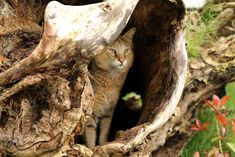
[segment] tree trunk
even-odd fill
[[[234,64],[234,60],[227,65],[222,76],[220,71],[214,71],[215,65],[206,60],[213,56],[209,53],[202,60],[205,65],[199,68],[191,62],[189,71],[191,75],[184,90],[187,71],[187,58],[184,37],[184,27],[185,9],[181,0],[168,0],[162,1],[140,0],[109,0],[102,2],[93,0],[87,1],[80,0],[62,1],[66,4],[72,4],[77,6],[62,5],[54,0],[48,4],[49,0],[36,1],[18,0],[0,0],[1,13],[0,20],[0,63],[1,67],[0,72],[0,152],[3,156],[7,154],[18,156],[103,156],[149,156],[155,150],[165,143],[166,139],[187,126],[188,121],[182,121],[181,128],[177,126],[183,116],[192,114],[192,109],[189,105],[195,106],[195,102],[212,92],[223,84],[220,79],[213,79],[218,75],[226,81],[231,80],[235,73],[229,71]],[[92,113],[93,99],[93,91],[89,80],[87,67],[91,58],[95,55],[101,53],[103,48],[114,40],[123,30],[127,23],[126,29],[136,26],[137,30],[134,39],[135,62],[124,87],[124,91],[138,91],[143,97],[143,107],[140,115],[135,118],[140,120],[125,131],[118,131],[115,140],[102,146],[98,146],[91,150],[80,144],[74,144],[75,135],[81,135],[88,116]],[[199,69],[203,72],[209,72],[207,80],[200,81],[198,76],[192,75]],[[210,65],[208,70],[206,65]],[[83,4],[95,3],[90,5]]]
[[[153,153],[153,157],[157,156],[164,157],[175,156],[179,155],[182,148],[189,137],[193,133],[190,130],[190,125],[194,118],[198,108],[202,105],[202,101],[205,99],[211,98],[212,95],[216,93],[221,93],[224,89],[225,84],[232,81],[235,81],[235,39],[235,24],[234,26],[235,18],[235,2],[221,3],[215,0],[216,4],[211,7],[212,11],[219,13],[217,17],[213,20],[213,24],[212,24],[215,28],[215,32],[217,36],[216,40],[207,42],[202,45],[201,46],[200,58],[189,60],[189,71],[187,77],[187,81],[180,101],[175,111],[174,115],[168,122],[165,126],[168,130],[166,136],[169,137],[168,141],[161,147]],[[187,16],[194,18],[198,11],[195,11]]]

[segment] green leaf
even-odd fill
[[[123,95],[122,100],[126,101],[131,98],[134,97],[137,99],[141,98],[142,97],[134,92],[129,92],[131,93],[127,93],[124,97]]]
[[[142,108],[142,102],[141,95],[138,94],[134,92],[129,92],[131,93],[127,93],[124,97],[123,95],[122,100],[127,101],[133,98],[135,100],[136,100],[138,107],[138,108]]]
[[[235,143],[226,143],[230,149],[234,152],[235,152]]]
[[[233,109],[235,109],[235,82],[230,83],[226,84],[225,89],[226,95],[230,96],[230,99],[228,100],[226,105],[230,108]]]

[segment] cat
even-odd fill
[[[132,40],[136,29],[132,28],[122,36],[121,35],[111,44],[105,47],[103,52],[101,54],[97,55],[92,59],[90,68],[89,69],[92,86],[94,90],[95,100],[92,116],[88,119],[85,127],[84,136],[84,140],[87,146],[91,148],[95,147],[97,141],[99,145],[105,144],[107,140],[110,127],[114,110],[120,94],[120,91],[123,85],[127,75],[129,68],[132,66],[134,57]],[[99,132],[98,130],[98,124],[99,126]],[[97,135],[98,131],[100,135]]]

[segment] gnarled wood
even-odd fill
[[[48,4],[45,14],[44,32],[41,40],[33,52],[29,56],[10,68],[0,74],[0,84],[3,85],[11,83],[16,80],[19,80],[23,76],[37,69],[46,67],[47,68],[55,68],[53,67],[63,64],[67,64],[76,57],[79,53],[87,57],[92,56],[92,51],[94,54],[101,52],[104,46],[113,41],[122,31],[127,23],[134,8],[138,1],[139,0],[131,1],[114,1],[110,0],[108,1],[97,4],[85,6],[66,6],[59,3],[60,2],[53,1]],[[99,25],[99,30],[96,26]]]
[[[44,154],[55,150],[63,145],[68,141],[72,140],[74,135],[81,133],[86,115],[91,115],[93,103],[93,91],[88,78],[87,69],[89,58],[94,55],[101,52],[104,46],[114,40],[121,32],[127,23],[133,10],[138,2],[138,0],[130,1],[118,1],[110,0],[105,2],[84,6],[66,6],[54,1],[50,2],[46,8],[44,20],[44,31],[40,41],[31,54],[22,59],[0,73],[1,95],[1,112],[0,147],[1,153],[12,153],[17,156],[34,156]],[[9,8],[11,8],[10,3],[3,1],[3,8],[10,11],[2,16],[3,20],[8,18],[7,13],[11,13]],[[46,77],[33,74],[35,73],[44,72]],[[2,54],[3,65],[8,58]],[[36,90],[40,90],[40,93],[30,93]],[[6,31],[3,31],[1,37],[4,38]],[[1,41],[4,46],[5,41]],[[98,23],[100,27],[96,27]],[[13,32],[9,28],[9,32]],[[1,46],[3,50],[6,48]],[[18,80],[23,80],[17,83]],[[10,50],[6,53],[12,52]]]
[[[212,7],[211,7],[214,11],[218,11],[219,15],[214,19],[215,32],[218,35],[216,39],[206,43],[201,46],[201,50],[200,57],[196,59],[189,60],[189,70],[187,82],[181,99],[173,116],[164,127],[170,131],[164,133],[160,136],[172,137],[165,146],[159,148],[154,154],[154,156],[160,156],[164,157],[173,156],[180,153],[180,151],[189,137],[192,132],[190,130],[190,123],[192,122],[192,118],[194,118],[198,108],[203,105],[202,102],[203,99],[210,99],[213,94],[217,93],[221,93],[224,89],[224,85],[228,82],[235,81],[235,50],[235,39],[234,32],[235,28],[233,24],[235,19],[235,15],[228,14],[228,11],[234,10],[234,3],[229,2],[225,3],[216,4]],[[220,31],[223,30],[223,33]]]
[[[144,101],[144,105],[138,125],[126,131],[119,132],[115,140],[103,146],[97,146],[93,151],[81,145],[74,145],[73,139],[76,134],[81,134],[87,117],[92,113],[93,93],[88,76],[87,66],[91,57],[102,52],[103,47],[114,40],[125,27],[138,0],[109,0],[104,2],[82,6],[66,6],[54,1],[49,3],[45,12],[44,30],[41,40],[37,40],[40,35],[40,27],[36,24],[41,17],[30,19],[23,16],[21,21],[30,21],[37,26],[31,28],[29,23],[24,23],[25,30],[9,30],[9,34],[19,31],[21,35],[27,32],[26,38],[32,35],[33,46],[24,50],[16,46],[21,44],[22,36],[15,35],[17,40],[13,42],[13,48],[5,45],[0,47],[6,53],[2,54],[3,66],[0,74],[1,96],[0,94],[1,104],[0,149],[2,154],[10,153],[20,156],[28,155],[33,156],[39,155],[44,156],[78,156],[82,154],[86,156],[109,156],[114,155],[125,156],[147,156],[165,142],[170,125],[167,121],[177,109],[177,105],[185,84],[187,68],[187,58],[184,37],[184,23],[185,9],[181,0],[167,0],[163,1],[141,0],[137,6],[127,27],[137,27],[137,32],[134,39],[135,59],[134,69],[138,71],[133,80],[137,79],[142,82],[141,89]],[[1,38],[7,39],[11,43],[10,38],[5,34],[6,30],[1,32]],[[22,51],[23,55],[12,61],[13,56]],[[18,7],[31,7],[29,3]],[[4,2],[4,6],[16,4]],[[15,13],[14,6],[11,12]],[[2,44],[7,45],[2,39]],[[75,0],[71,3],[76,4]],[[3,18],[8,17],[4,14]]]

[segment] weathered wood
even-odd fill
[[[60,156],[68,154],[82,154],[88,156],[108,156],[111,154],[123,155],[128,154],[145,156],[158,147],[155,141],[159,141],[158,135],[161,131],[160,129],[172,115],[179,100],[182,92],[186,76],[187,68],[187,58],[184,43],[183,22],[185,11],[181,0],[173,1],[156,2],[150,0],[141,2],[138,6],[133,16],[132,25],[136,26],[139,32],[136,36],[135,47],[135,52],[138,60],[138,55],[142,54],[143,62],[141,70],[146,79],[144,102],[144,107],[139,125],[125,132],[121,132],[115,141],[106,145],[95,148],[93,152],[86,148],[78,145],[74,147],[73,142],[74,135],[81,133],[87,116],[92,112],[93,97],[92,89],[87,74],[87,65],[89,61],[89,57],[101,52],[103,47],[114,40],[122,30],[126,24],[134,8],[138,1],[110,1],[84,6],[65,6],[55,2],[50,2],[45,12],[44,31],[42,38],[37,46],[29,56],[11,65],[0,74],[0,83],[3,89],[1,107],[8,109],[7,113],[14,115],[2,123],[4,129],[1,129],[1,147],[2,153],[9,152],[19,156],[32,155],[30,156],[41,155]],[[46,73],[42,79],[33,73]],[[153,63],[148,63],[149,57],[147,54],[154,57]],[[15,106],[20,108],[21,112],[14,112]],[[40,90],[40,93],[31,93],[31,91]],[[174,10],[173,14],[167,11],[169,9]],[[144,68],[149,68],[146,72]],[[40,105],[40,108],[34,108]],[[143,18],[146,22],[141,21]],[[12,102],[14,106],[10,106]],[[136,153],[132,153],[135,149]],[[155,68],[158,65],[159,69]]]
[[[235,28],[231,23],[235,20],[235,16],[229,16],[228,11],[234,10],[234,5],[231,3],[223,3],[219,4],[210,7],[220,14],[215,19],[213,23],[215,27],[215,31],[218,35],[217,38],[209,42],[204,43],[201,47],[200,57],[196,59],[189,60],[189,70],[187,82],[184,91],[183,95],[173,116],[164,127],[170,131],[161,134],[161,136],[169,137],[173,136],[171,140],[168,141],[167,148],[164,146],[160,147],[159,150],[154,153],[154,156],[161,156],[166,157],[178,154],[191,134],[190,127],[191,122],[197,112],[197,109],[203,105],[202,102],[203,99],[210,99],[212,95],[217,93],[221,93],[221,90],[224,90],[224,85],[228,82],[235,81],[235,50],[235,39],[234,32]],[[182,139],[174,140],[175,138],[179,137],[183,137]],[[221,30],[226,30],[226,33],[221,33]],[[181,145],[181,146],[177,148],[175,147]],[[226,28],[232,28],[227,30]]]
[[[129,1],[119,1],[110,0],[98,4],[94,4],[85,6],[66,6],[54,1],[50,2],[47,7],[45,13],[44,33],[40,42],[31,55],[0,74],[0,84],[3,85],[11,83],[16,80],[19,80],[23,76],[39,68],[43,67],[52,68],[59,65],[68,63],[70,61],[80,53],[81,53],[86,57],[92,56],[102,51],[103,47],[114,40],[122,31],[127,23],[134,8],[138,1],[139,0]],[[98,24],[100,28],[96,28]],[[66,48],[71,49],[66,51]],[[61,53],[60,49],[64,50]],[[74,42],[74,45],[70,44]],[[72,49],[76,49],[73,52]]]
[[[138,4],[127,27],[137,27],[137,32],[134,39],[135,59],[134,69],[139,72],[132,76],[131,81],[137,80],[143,84],[141,89],[144,103],[139,123],[134,127],[126,131],[120,131],[117,135],[115,140],[103,146],[97,146],[93,151],[81,145],[73,145],[74,134],[81,134],[86,118],[92,111],[93,96],[92,89],[87,74],[87,65],[91,56],[101,52],[103,47],[114,40],[122,30],[126,24],[134,7],[131,3],[136,1],[108,1],[87,6],[65,6],[55,2],[51,2],[46,10],[43,35],[39,44],[29,56],[30,52],[25,53],[25,59],[20,58],[2,71],[0,79],[1,89],[1,106],[4,110],[3,115],[8,112],[12,115],[5,124],[2,118],[0,133],[1,140],[6,139],[0,146],[0,150],[5,154],[6,151],[20,155],[25,154],[35,155],[42,154],[46,156],[80,155],[89,156],[150,156],[151,152],[164,144],[169,137],[175,135],[176,132],[184,134],[188,133],[186,129],[190,124],[190,119],[195,108],[201,100],[208,97],[227,82],[234,79],[234,36],[222,38],[214,44],[227,46],[208,47],[203,50],[201,57],[197,60],[190,60],[188,69],[184,40],[184,24],[185,8],[180,0],[168,0],[162,1],[142,0]],[[24,23],[22,27],[33,39],[40,35],[40,27],[31,25],[35,29],[31,29]],[[225,18],[231,19],[233,14],[231,7],[235,7],[232,2],[227,5],[223,5],[227,10],[230,16]],[[18,40],[12,45],[16,50],[19,44]],[[7,53],[11,47],[0,47]],[[186,85],[183,91],[187,70],[188,72]],[[23,67],[22,73],[17,66]],[[22,110],[18,112],[16,105]],[[220,15],[217,21],[221,21]],[[35,109],[35,105],[41,107]],[[28,121],[33,123],[26,123]]]
[[[91,114],[93,102],[93,91],[88,78],[87,69],[90,57],[101,52],[104,46],[113,41],[121,32],[127,23],[138,0],[119,1],[109,0],[108,1],[91,5],[79,6],[66,6],[54,1],[50,2],[46,8],[44,22],[44,31],[40,41],[31,54],[25,56],[17,61],[13,64],[4,61],[12,59],[3,53],[1,56],[3,66],[7,67],[6,64],[11,67],[3,69],[0,74],[1,94],[1,110],[0,149],[1,155],[11,153],[17,156],[34,156],[52,152],[67,143],[69,145],[75,135],[81,133],[86,117]],[[14,29],[7,29],[5,24],[3,24],[4,29],[1,33],[1,39],[8,39],[5,33],[15,33]],[[20,24],[24,22],[25,31],[29,33],[30,22],[27,23],[28,18],[24,17]],[[16,10],[13,9],[1,16],[4,20],[11,18],[7,13],[11,15],[11,11],[15,14]],[[11,8],[9,3],[3,0],[3,9]],[[1,40],[1,49],[5,50],[4,44],[7,41]],[[12,49],[6,52],[6,54],[12,53]],[[20,42],[16,41],[14,48]],[[18,7],[24,8],[24,6],[18,5]],[[21,27],[17,31],[22,32]],[[42,72],[46,74],[36,74]],[[40,92],[34,92],[40,89]]]
[[[137,32],[135,43],[135,51],[137,60],[143,58],[141,71],[143,76],[146,76],[145,80],[141,80],[145,83],[144,107],[139,125],[125,132],[121,132],[115,141],[106,145],[95,148],[93,153],[81,146],[73,146],[73,139],[75,134],[81,133],[87,116],[91,115],[93,102],[92,89],[87,74],[87,66],[90,57],[100,52],[105,45],[113,41],[123,29],[127,22],[134,8],[138,1],[110,1],[84,6],[65,6],[55,2],[49,3],[45,13],[44,32],[38,45],[29,56],[12,65],[0,74],[0,83],[3,89],[8,85],[7,91],[2,93],[2,107],[9,108],[9,113],[15,115],[3,123],[5,130],[1,128],[1,141],[8,144],[0,147],[3,153],[7,151],[19,156],[28,155],[34,156],[43,154],[53,156],[61,156],[71,153],[77,154],[81,153],[87,156],[108,156],[111,154],[123,155],[128,154],[145,156],[151,154],[151,151],[157,147],[155,143],[161,128],[172,115],[182,92],[186,76],[187,66],[187,58],[184,43],[184,35],[183,31],[185,10],[181,1],[166,1],[162,2],[142,1],[136,9],[132,19],[130,25],[137,27]],[[7,107],[11,103],[19,107],[23,113],[14,112],[14,106]],[[38,78],[34,73],[45,72],[45,78]],[[39,81],[29,82],[33,76]],[[31,91],[40,90],[40,93],[31,93]],[[154,57],[151,63],[149,56]],[[40,107],[35,110],[35,105]],[[14,119],[17,119],[15,127]],[[13,144],[12,141],[19,141]],[[135,149],[136,153],[132,153]]]

